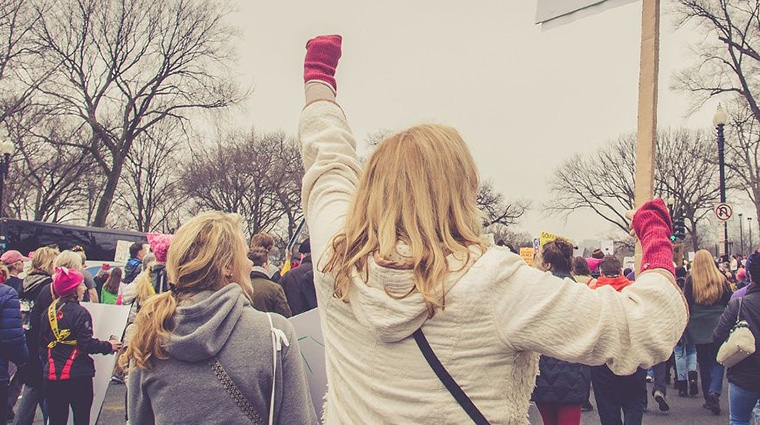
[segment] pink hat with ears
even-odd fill
[[[84,281],[84,277],[82,273],[77,270],[62,267],[58,267],[53,277],[53,289],[59,296],[64,297],[69,295],[76,291],[77,287]]]
[[[152,253],[154,254],[158,263],[166,263],[167,258],[168,250],[170,246],[173,235],[169,235],[158,233],[148,233],[146,236]]]

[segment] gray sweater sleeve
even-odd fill
[[[130,370],[128,378],[127,407],[129,422],[133,424],[150,425],[155,424],[155,420],[152,409],[151,402],[145,390],[146,386],[142,382],[142,370],[135,368]]]
[[[281,402],[277,408],[278,424],[317,424],[318,422],[311,398],[302,357],[297,336],[294,329],[287,319],[281,319],[280,323],[274,325],[285,332],[289,342],[289,346],[283,346],[282,355],[282,375],[283,389]]]

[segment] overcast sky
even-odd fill
[[[561,218],[545,216],[540,205],[551,200],[544,185],[554,169],[574,153],[588,153],[622,133],[636,131],[641,2],[636,2],[547,31],[534,24],[535,0],[462,2],[458,1],[405,1],[363,2],[344,0],[324,0],[305,2],[241,2],[236,17],[243,32],[239,51],[242,81],[255,87],[244,113],[258,131],[283,130],[294,135],[303,103],[302,68],[305,41],[318,34],[343,34],[343,54],[337,74],[339,97],[360,145],[368,135],[382,129],[398,130],[423,122],[441,122],[458,128],[473,151],[482,179],[491,181],[507,198],[530,200],[534,207],[517,226],[535,235],[543,229],[578,240],[602,238],[610,233],[610,227],[591,213],[573,213],[565,224]],[[691,100],[669,89],[675,71],[689,64],[688,45],[696,35],[687,29],[676,32],[666,6],[662,18],[659,125],[709,128],[717,100],[691,116],[686,115]]]

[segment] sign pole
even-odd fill
[[[640,63],[638,116],[636,158],[635,197],[634,201],[636,209],[653,198],[654,180],[655,148],[656,144],[659,59],[660,1],[656,0],[643,0]],[[641,247],[637,242],[635,256],[635,269],[639,271],[642,254]]]

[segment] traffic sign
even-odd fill
[[[733,215],[733,209],[729,204],[725,203],[719,203],[714,209],[715,216],[721,221],[723,222],[727,221],[731,219]]]

